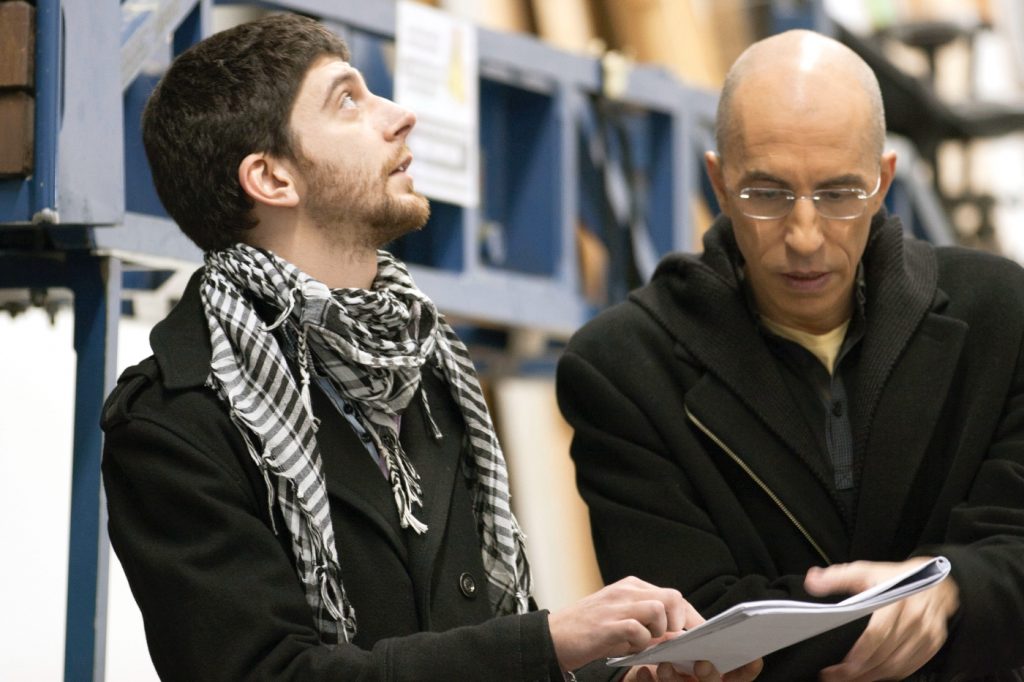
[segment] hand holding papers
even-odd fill
[[[631,656],[609,659],[608,665],[629,666],[670,662],[682,669],[692,670],[693,663],[699,660],[709,660],[720,671],[729,671],[775,651],[863,617],[882,607],[935,585],[948,575],[950,568],[948,560],[943,557],[936,557],[907,572],[834,604],[828,604],[783,600],[766,600],[739,604],[675,638],[661,643]]]

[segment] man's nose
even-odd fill
[[[811,196],[803,196],[796,199],[791,211],[786,220],[786,245],[799,255],[809,255],[814,253],[823,245],[824,237],[821,227],[821,217]]]
[[[381,98],[385,106],[385,137],[390,141],[402,138],[408,135],[415,125],[417,120],[415,115],[412,111],[401,106],[390,100]]]

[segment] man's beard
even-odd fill
[[[406,197],[396,197],[388,192],[389,173],[400,163],[400,158],[391,163],[376,176],[361,176],[357,173],[328,163],[317,163],[301,155],[297,163],[307,183],[306,211],[318,227],[324,230],[334,232],[338,239],[353,246],[377,249],[398,238],[425,225],[430,215],[429,202],[423,195],[411,191]],[[336,234],[342,224],[356,231],[346,234]]]

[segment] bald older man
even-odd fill
[[[1024,270],[1000,257],[905,239],[899,220],[886,214],[882,201],[892,181],[897,158],[884,150],[884,117],[878,85],[868,66],[841,44],[815,33],[796,30],[758,42],[740,57],[727,77],[717,116],[717,151],[706,154],[706,164],[722,213],[705,235],[703,254],[667,256],[648,285],[580,330],[570,342],[558,369],[559,404],[576,431],[572,446],[580,490],[589,506],[597,554],[606,581],[633,574],[680,590],[707,616],[742,601],[774,598],[829,599],[869,587],[929,556],[944,555],[952,562],[951,579],[862,620],[769,656],[761,680],[1024,679],[1024,525]]]

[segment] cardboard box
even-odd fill
[[[12,87],[29,89],[33,88],[35,21],[35,8],[23,0],[0,0],[0,88]]]

